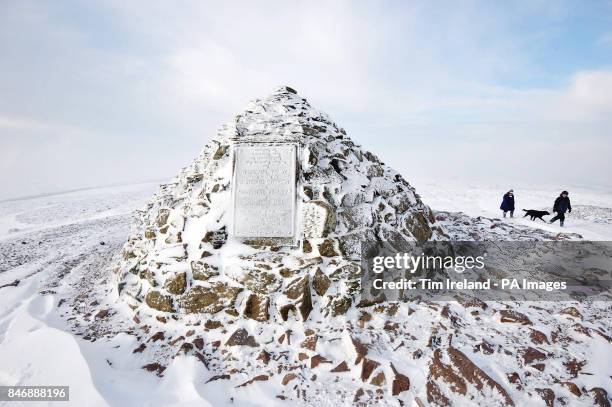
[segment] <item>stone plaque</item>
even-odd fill
[[[296,208],[296,145],[292,144],[268,145],[246,144],[237,144],[235,148],[234,183],[233,195],[234,199],[234,214],[233,228],[234,236],[244,238],[277,238],[284,241],[294,241],[296,234],[295,216]]]

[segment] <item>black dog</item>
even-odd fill
[[[526,212],[523,217],[531,216],[530,217],[530,218],[533,222],[536,218],[546,222],[542,217],[548,215],[550,215],[550,212],[546,211],[535,210],[529,209],[531,210],[522,209]]]

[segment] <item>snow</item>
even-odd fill
[[[110,296],[110,287],[103,283],[108,276],[87,274],[109,264],[128,235],[133,210],[140,207],[155,189],[153,184],[99,189],[0,203],[1,225],[16,225],[21,230],[10,232],[5,226],[0,235],[0,287],[19,279],[19,285],[0,288],[0,385],[70,385],[71,406],[114,406],[135,405],[158,406],[222,406],[231,404],[230,397],[240,406],[288,405],[273,397],[280,377],[242,388],[235,388],[223,379],[206,384],[211,374],[194,356],[178,356],[171,361],[161,378],[140,368],[147,362],[144,355],[132,353],[136,343],[135,337],[121,332],[121,327],[108,337],[92,342],[83,338],[66,319],[66,306],[60,300],[79,296],[84,289],[94,297]],[[421,185],[422,198],[435,209],[462,211],[469,214],[495,216],[503,190],[496,188],[462,189],[459,185]],[[595,334],[587,345],[573,346],[574,356],[589,360],[584,370],[590,375],[581,375],[577,382],[586,388],[601,387],[610,391],[610,344]],[[467,336],[457,336],[452,341],[489,375],[508,389],[518,405],[540,405],[541,399],[512,390],[500,367],[515,363],[512,357],[491,356],[473,352]],[[427,368],[396,354],[380,353],[377,358],[390,360],[411,378],[412,393],[424,401]],[[578,219],[569,218],[567,231],[608,239],[612,238],[609,224],[597,223],[601,219],[585,217]],[[419,307],[411,317],[412,334],[419,338],[413,346],[424,347],[434,322],[429,309]],[[492,332],[488,328],[496,323],[498,316],[494,313],[482,313],[482,321],[465,333],[504,347],[504,334]],[[612,208],[611,195],[594,191],[572,192],[573,206],[590,205],[600,208]],[[529,196],[531,207],[544,207],[555,196],[552,190],[516,189],[520,209]],[[354,360],[355,354],[350,350],[350,338],[339,338],[339,347],[327,346],[317,350],[321,355],[334,359]],[[320,405],[335,390],[347,385],[345,380],[333,386],[330,374],[320,372],[321,378],[312,384],[321,391]],[[534,328],[549,336],[553,328],[551,321],[534,319]],[[520,219],[505,221],[556,231],[560,229]],[[609,312],[603,307],[598,328],[609,331]],[[386,318],[375,314],[373,324],[381,330]],[[568,394],[566,389],[558,385],[553,388],[557,396]],[[563,369],[559,360],[551,362],[551,371]],[[528,314],[530,305],[522,302],[517,308]],[[497,329],[511,331],[517,327],[502,324]],[[573,330],[569,334],[577,340],[585,338]],[[454,311],[470,316],[460,307],[451,307]],[[563,323],[568,317],[557,315],[558,323]],[[465,405],[478,402],[457,398]],[[28,402],[33,406],[55,404]],[[286,326],[298,332],[300,326]],[[590,405],[587,398],[579,405]]]
[[[0,203],[1,225],[18,225],[19,231],[3,229],[0,238],[2,253],[0,265],[0,287],[20,279],[19,285],[0,288],[0,385],[70,385],[70,405],[78,406],[167,405],[191,405],[206,406],[198,392],[188,386],[186,379],[192,376],[195,383],[204,372],[195,370],[193,360],[176,359],[176,366],[168,370],[168,375],[162,380],[135,367],[131,348],[121,352],[116,351],[116,347],[128,348],[134,338],[120,333],[107,343],[90,343],[74,335],[63,317],[59,305],[60,298],[70,292],[70,280],[78,280],[82,275],[66,275],[57,280],[66,266],[77,266],[76,260],[100,255],[98,248],[107,248],[106,252],[119,249],[129,230],[133,210],[140,207],[156,188],[156,184],[140,184],[75,192]],[[14,265],[5,258],[11,255],[24,264]],[[58,404],[51,402],[27,402],[33,406]],[[16,247],[22,254],[16,257]],[[28,255],[35,250],[33,259]],[[1,401],[0,405],[10,405]]]
[[[499,208],[503,194],[510,189],[514,189],[516,208],[513,219],[507,218],[503,220],[511,224],[533,227],[552,233],[564,232],[577,233],[587,240],[602,241],[612,241],[612,191],[608,190],[580,188],[571,188],[562,186],[523,186],[477,185],[461,182],[440,181],[436,182],[425,180],[410,180],[423,199],[432,209],[456,212],[462,212],[473,217],[481,216],[489,218],[502,218],[502,212]],[[573,211],[566,214],[565,228],[560,228],[559,222],[549,225],[539,220],[531,221],[527,218],[523,218],[523,209],[529,209],[548,210],[552,214],[544,219],[550,220],[553,216],[552,207],[554,201],[564,189],[569,190]]]

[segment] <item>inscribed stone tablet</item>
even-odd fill
[[[291,144],[277,145],[266,145],[246,144],[235,146],[234,189],[234,235],[243,238],[293,238],[295,234],[296,182],[296,146]]]

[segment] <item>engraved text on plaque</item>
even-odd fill
[[[248,238],[295,238],[296,176],[296,146],[292,144],[268,145],[246,144],[242,145],[238,144],[235,148],[234,189],[234,236]]]

